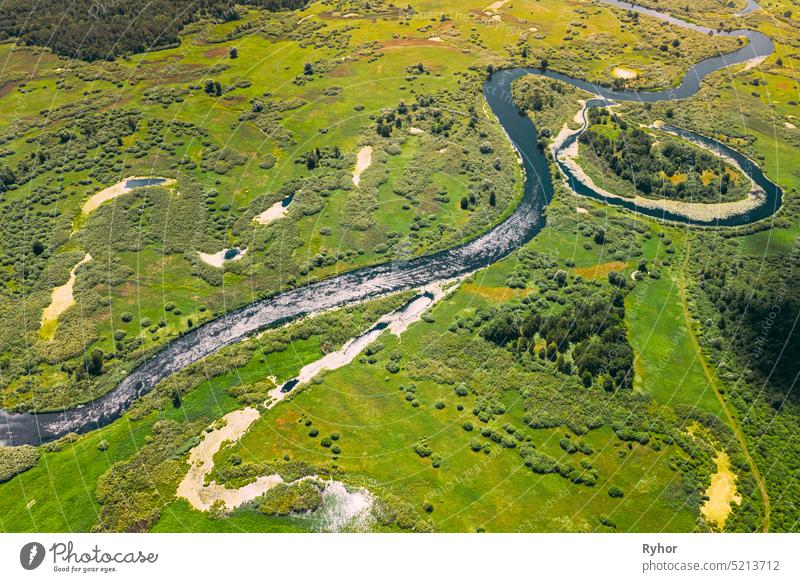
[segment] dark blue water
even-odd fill
[[[73,432],[81,433],[107,425],[117,419],[134,402],[159,382],[199,360],[260,330],[285,323],[302,316],[399,291],[417,288],[472,272],[502,259],[532,239],[544,226],[543,210],[552,198],[553,190],[546,157],[538,148],[536,130],[530,118],[520,114],[511,97],[511,83],[523,75],[535,74],[561,80],[611,100],[651,102],[682,99],[696,93],[703,77],[716,70],[754,57],[770,55],[773,49],[772,42],[759,32],[742,31],[751,43],[731,54],[704,60],[689,70],[678,87],[669,90],[649,92],[617,91],[552,71],[521,69],[497,71],[484,85],[484,96],[519,155],[525,176],[523,196],[515,209],[503,222],[470,242],[429,256],[359,269],[259,300],[187,332],[130,372],[111,392],[89,403],[66,411],[36,414],[0,412],[0,444],[40,444]],[[738,160],[745,172],[764,188],[770,198],[761,215],[755,213],[718,222],[723,225],[743,224],[773,213],[780,206],[780,190],[766,178],[758,167],[739,153],[714,140],[686,132]],[[609,201],[645,214],[650,214],[625,200]],[[654,214],[660,218],[689,222],[682,217]],[[584,189],[581,194],[604,199],[595,192]],[[151,179],[143,179],[137,186],[152,185]],[[605,99],[592,103],[597,106],[605,104]],[[675,21],[670,17],[658,15],[663,20]]]
[[[131,189],[149,186],[159,185],[165,183],[167,179],[161,178],[138,178],[136,179],[132,179],[127,181],[125,185],[126,189]]]

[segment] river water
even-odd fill
[[[39,444],[56,439],[70,432],[86,432],[106,425],[118,418],[134,402],[159,382],[195,362],[258,331],[285,323],[299,317],[404,290],[419,288],[435,282],[455,278],[491,264],[505,257],[532,239],[544,226],[543,210],[552,198],[553,188],[546,158],[537,145],[536,129],[528,116],[521,116],[511,97],[511,84],[523,75],[534,74],[561,80],[600,96],[605,100],[650,102],[683,99],[696,93],[704,76],[728,66],[773,53],[774,45],[768,37],[756,31],[717,32],[647,9],[609,0],[603,0],[610,4],[652,15],[673,24],[707,33],[747,37],[749,43],[733,53],[702,60],[688,71],[679,86],[672,89],[648,92],[618,91],[550,70],[518,69],[497,71],[485,84],[484,94],[488,104],[520,156],[525,176],[523,196],[515,210],[504,221],[471,242],[428,256],[359,269],[259,300],[194,329],[173,341],[132,371],[109,393],[89,403],[66,411],[36,414],[0,412],[0,445]],[[696,135],[742,163],[742,167],[767,193],[767,203],[760,207],[764,212],[719,221],[720,225],[744,224],[772,214],[780,205],[780,190],[766,178],[757,166],[738,153],[711,139]],[[638,208],[628,201],[615,199],[614,203],[651,216],[687,222],[680,217]],[[572,179],[579,194],[605,199]]]

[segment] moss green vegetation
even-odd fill
[[[321,502],[312,474],[368,490],[374,501],[369,527],[378,531],[796,531],[800,414],[797,395],[798,205],[797,60],[790,2],[780,0],[744,20],[777,40],[776,54],[754,67],[738,66],[708,77],[697,95],[680,103],[622,104],[610,114],[594,111],[581,160],[597,182],[618,193],[707,201],[740,199],[749,185],[741,174],[691,145],[645,127],[659,120],[712,136],[747,154],[785,191],[784,208],[771,219],[742,228],[693,230],[662,224],[573,195],[550,164],[556,190],[544,230],[512,256],[468,277],[398,338],[387,330],[349,365],[322,374],[269,409],[269,392],[409,299],[401,294],[306,319],[227,348],[162,382],[114,424],[39,447],[0,448],[0,531],[309,531],[319,527],[309,516]],[[0,107],[15,114],[0,117],[0,399],[4,408],[43,409],[71,406],[105,393],[132,367],[190,328],[261,297],[350,269],[427,254],[473,237],[511,212],[523,188],[515,153],[482,99],[487,67],[544,66],[597,82],[632,88],[671,87],[696,60],[738,47],[738,39],[709,37],[597,3],[548,0],[507,3],[488,15],[485,3],[424,0],[404,9],[383,0],[322,0],[295,12],[236,7],[236,15],[208,10],[188,17],[177,45],[145,53],[129,46],[114,60],[75,61],[56,56],[72,51],[69,35],[52,51],[10,42],[0,43]],[[214,421],[247,405],[261,414],[244,437],[219,449],[208,479],[235,488],[276,472],[291,481],[231,511],[200,512],[175,494],[190,452]],[[527,76],[513,86],[515,104],[534,119],[544,151],[589,94],[549,79]],[[727,453],[741,499],[722,526],[707,523],[701,511],[720,450]],[[741,26],[728,2],[658,3],[700,24]],[[91,195],[130,176],[164,176],[174,183],[132,190],[84,215],[80,207]],[[42,334],[41,312],[86,252],[93,258],[76,269],[75,302]],[[272,205],[291,199],[284,216],[262,225],[254,219]],[[215,268],[199,257],[228,249],[247,251]],[[353,183],[357,152],[371,146],[371,163]],[[637,73],[631,79],[613,76],[618,67]]]

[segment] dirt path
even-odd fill
[[[745,455],[762,497],[764,504],[764,511],[763,532],[768,532],[770,527],[770,513],[771,509],[769,496],[765,482],[749,450],[747,442],[736,418],[720,392],[716,377],[707,362],[693,328],[686,297],[686,273],[690,251],[691,241],[687,237],[685,247],[681,270],[678,280],[681,304],[689,337],[690,337],[694,348],[705,375],[717,398],[724,412],[730,426]]]

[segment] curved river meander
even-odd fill
[[[749,42],[737,51],[701,61],[688,70],[678,88],[649,92],[617,91],[549,70],[519,69],[498,71],[485,83],[484,92],[486,100],[521,157],[525,178],[523,195],[517,207],[507,219],[476,239],[454,248],[419,258],[359,269],[254,302],[195,329],[176,339],[132,371],[109,393],[85,405],[67,411],[36,414],[0,412],[0,444],[14,445],[29,444],[37,445],[72,432],[84,432],[104,426],[116,419],[134,402],[159,382],[195,362],[260,330],[281,324],[305,315],[463,275],[502,259],[534,237],[544,225],[543,210],[552,197],[553,189],[546,157],[537,146],[537,133],[531,120],[519,113],[511,98],[511,84],[526,74],[542,75],[566,82],[599,96],[589,106],[605,104],[607,100],[649,102],[683,99],[695,94],[705,76],[728,66],[771,54],[774,49],[772,41],[761,33],[749,30],[719,32],[678,20],[670,16],[623,2],[604,0],[608,4],[648,14],[675,25],[706,33],[747,38]],[[767,192],[764,203],[746,215],[734,216],[713,223],[722,226],[745,224],[769,216],[780,207],[781,191],[746,157],[712,139],[687,133],[737,160],[744,171]],[[649,216],[686,223],[691,222],[683,217],[636,206],[630,200],[606,198],[577,181],[562,164],[562,170],[578,194],[603,200]],[[561,146],[567,148],[577,133]]]

